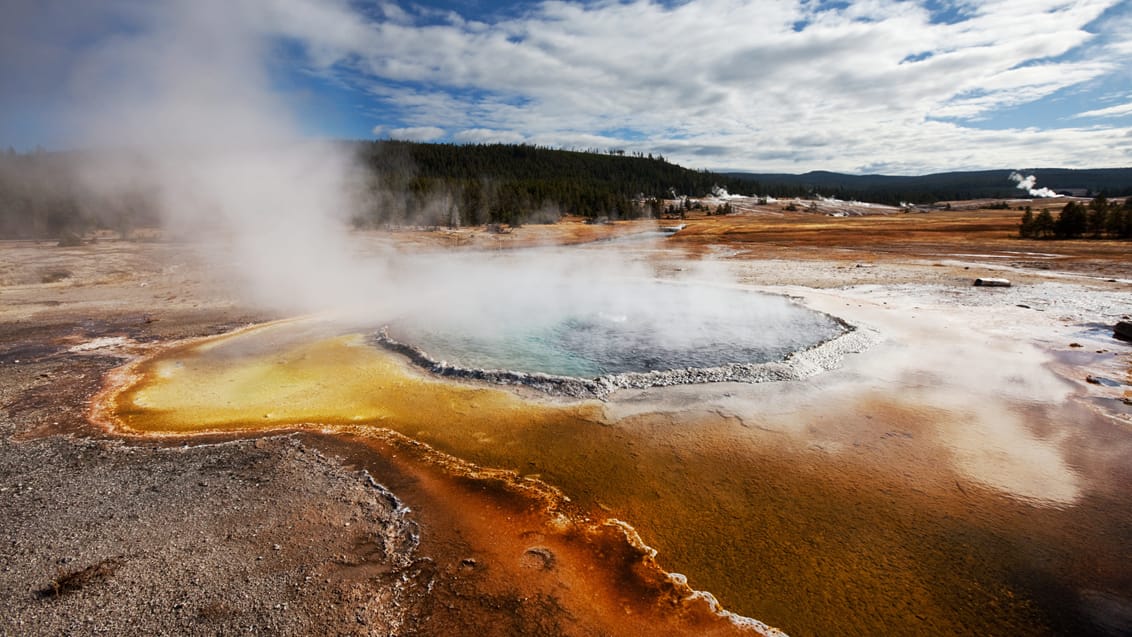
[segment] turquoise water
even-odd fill
[[[578,289],[559,291],[569,297],[565,303],[559,294],[544,296],[518,293],[511,303],[504,298],[485,299],[483,306],[466,308],[443,319],[404,321],[391,325],[391,334],[398,339],[421,347],[435,359],[467,368],[503,369],[587,378],[614,373],[720,366],[731,363],[759,363],[784,359],[792,352],[814,346],[845,331],[842,325],[827,315],[808,310],[781,297],[735,289],[670,284],[655,282],[606,283],[590,292]]]

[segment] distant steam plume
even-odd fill
[[[1043,198],[1049,198],[1060,197],[1057,193],[1050,189],[1045,187],[1041,188],[1035,188],[1036,184],[1036,176],[1033,175],[1025,176],[1018,172],[1012,172],[1008,178],[1015,182],[1018,189],[1025,191],[1032,197]]]

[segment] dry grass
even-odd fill
[[[60,572],[59,576],[37,592],[37,596],[42,599],[55,599],[67,594],[73,593],[112,577],[121,563],[120,558],[109,558],[79,570],[70,572]]]
[[[941,258],[976,255],[1004,260],[1025,260],[1032,257],[1057,258],[1057,268],[1081,271],[1093,270],[1108,276],[1132,276],[1132,242],[1107,240],[1035,240],[1018,238],[1018,227],[1022,213],[1017,207],[1007,210],[986,208],[993,201],[953,202],[952,209],[927,212],[891,212],[861,216],[837,217],[807,211],[787,212],[783,203],[743,208],[743,212],[725,216],[709,216],[695,211],[684,220],[659,222],[665,224],[684,223],[687,227],[668,240],[693,252],[719,247],[733,248],[750,257],[777,256],[830,259]],[[588,243],[657,229],[656,220],[621,221],[604,225],[588,225],[579,218],[568,217],[553,225],[525,225],[506,234],[491,234],[482,227],[399,232],[394,235],[399,245],[468,249],[498,249]],[[1032,203],[1035,210],[1048,209],[1055,213],[1064,205],[1062,200]]]
[[[920,213],[904,213],[848,217],[833,217],[803,212],[778,214],[766,212],[688,219],[688,226],[671,240],[692,248],[705,250],[715,246],[726,246],[752,257],[789,256],[795,258],[811,258],[857,260],[971,258],[992,259],[1005,265],[1046,269],[1053,260],[1057,268],[1109,277],[1132,277],[1132,242],[1109,240],[1036,240],[1018,238],[1021,211],[976,208]]]

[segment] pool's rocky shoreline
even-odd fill
[[[399,340],[390,335],[387,325],[370,336],[370,343],[403,356],[416,366],[438,376],[510,386],[522,386],[560,397],[603,400],[619,389],[641,389],[679,385],[731,382],[756,383],[803,379],[838,367],[845,355],[863,351],[880,337],[875,331],[859,328],[838,319],[845,332],[806,350],[795,352],[783,360],[763,363],[736,363],[714,367],[692,367],[677,369],[608,374],[592,378],[583,378],[501,369],[469,368],[436,359],[422,348]]]
[[[874,330],[859,328],[837,318],[844,332],[806,350],[793,353],[783,360],[761,363],[734,363],[708,368],[695,368],[613,373],[593,378],[579,378],[513,370],[469,368],[439,360],[416,345],[400,341],[389,334],[388,325],[369,336],[369,342],[404,357],[418,367],[440,377],[487,382],[496,385],[529,387],[550,395],[572,398],[596,398],[602,401],[619,389],[638,389],[703,384],[707,382],[767,382],[804,379],[839,367],[844,355],[864,351],[879,338]]]

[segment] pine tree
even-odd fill
[[[1045,239],[1054,236],[1055,221],[1049,210],[1043,210],[1035,216],[1032,231],[1032,237],[1041,239]]]
[[[1058,238],[1075,238],[1079,237],[1086,232],[1088,225],[1087,216],[1085,207],[1074,201],[1069,201],[1058,216],[1053,228],[1054,235]]]
[[[1109,213],[1109,205],[1107,200],[1103,195],[1099,195],[1089,203],[1086,218],[1086,225],[1088,234],[1094,238],[1100,238],[1105,231],[1107,224],[1107,217]]]
[[[1019,236],[1023,238],[1035,238],[1035,220],[1033,211],[1031,206],[1026,206],[1025,211],[1022,217],[1019,227]]]

